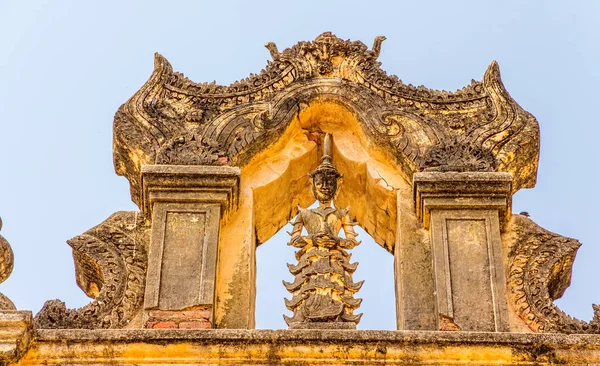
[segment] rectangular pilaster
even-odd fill
[[[220,225],[225,213],[236,206],[237,194],[239,183],[239,169],[227,167],[181,166],[147,166],[142,170],[145,214],[151,217],[152,225],[152,234],[150,243],[144,309],[144,326],[150,328],[211,328],[214,323],[213,317],[216,270]]]
[[[508,313],[506,299],[506,282],[503,268],[500,235],[501,228],[510,212],[511,175],[507,173],[481,173],[477,172],[461,173],[436,173],[415,173],[414,185],[417,214],[423,221],[425,228],[429,228],[432,251],[435,284],[436,310],[438,314],[438,330],[449,326],[443,322],[452,322],[451,328],[468,331],[508,331]]]
[[[411,201],[412,191],[398,191],[398,221],[396,243],[394,249],[394,267],[395,271],[397,330],[438,330],[435,300],[435,282],[432,267],[432,251],[430,243],[429,233],[422,230],[422,226],[414,213],[414,205]]]

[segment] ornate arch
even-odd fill
[[[405,84],[395,76],[388,76],[377,60],[384,37],[377,37],[371,50],[360,41],[344,41],[329,33],[324,33],[311,42],[302,42],[280,53],[272,42],[266,45],[273,58],[260,73],[226,86],[209,83],[195,83],[175,71],[163,56],[156,54],[154,71],[144,86],[118,110],[114,123],[114,162],[117,173],[129,178],[133,200],[140,204],[139,173],[142,165],[160,163],[185,165],[190,164],[243,166],[261,149],[277,140],[288,121],[308,102],[316,98],[333,98],[349,106],[360,116],[358,120],[375,144],[383,149],[399,165],[406,176],[425,170],[460,171],[508,171],[514,174],[513,190],[534,186],[536,177],[539,146],[539,128],[536,119],[521,108],[508,94],[502,83],[497,63],[493,61],[480,82],[474,82],[455,92],[440,91]]]

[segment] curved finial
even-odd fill
[[[268,49],[273,60],[277,60],[278,59],[280,54],[276,45],[274,42],[269,42],[265,44],[265,47]]]
[[[384,36],[376,36],[373,43],[372,50],[373,53],[376,60],[379,57],[381,49],[381,45],[384,40],[386,40],[386,37]]]
[[[162,73],[166,72],[168,73],[172,72],[172,67],[168,60],[162,55],[160,53],[156,52],[155,51],[154,58],[154,69],[153,73],[159,74]]]
[[[483,81],[485,84],[489,84],[495,82],[501,81],[501,78],[500,71],[498,63],[494,59],[488,67],[484,75]]]

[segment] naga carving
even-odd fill
[[[154,72],[144,86],[118,110],[114,122],[114,160],[116,171],[130,180],[132,199],[139,205],[141,201],[140,169],[142,165],[155,163],[174,164],[243,165],[265,146],[276,141],[300,109],[318,98],[327,98],[343,105],[356,114],[364,132],[374,140],[374,146],[395,160],[409,178],[416,172],[430,169],[467,171],[475,170],[512,172],[514,177],[513,190],[532,187],[535,183],[539,148],[539,128],[536,120],[513,100],[504,88],[497,63],[493,62],[486,71],[482,81],[476,81],[454,92],[436,90],[404,84],[398,77],[387,75],[378,61],[384,37],[376,37],[371,50],[361,42],[341,39],[330,33],[324,33],[311,42],[301,42],[280,52],[274,43],[265,44],[272,58],[261,72],[227,86],[210,83],[195,83],[173,69],[163,56],[156,54]],[[168,153],[174,149],[197,151],[203,159],[192,153],[184,153],[174,158]],[[447,153],[451,156],[450,160],[439,157]]]
[[[354,298],[354,294],[361,288],[363,281],[354,284],[352,276],[359,263],[350,263],[350,255],[347,251],[361,243],[355,240],[357,235],[353,228],[356,224],[351,220],[347,209],[337,209],[330,204],[338,190],[338,184],[342,176],[332,164],[330,135],[326,134],[324,144],[324,154],[318,167],[310,174],[313,194],[319,203],[319,207],[312,209],[301,209],[294,223],[289,244],[299,249],[296,253],[297,265],[288,264],[288,268],[295,277],[294,283],[283,282],[286,289],[294,295],[291,300],[285,299],[286,307],[294,313],[292,317],[283,316],[290,328],[333,328],[350,329],[355,328],[362,315],[352,314],[363,300]],[[340,230],[344,230],[345,238],[339,236]],[[309,235],[302,236],[303,227]]]
[[[67,309],[63,301],[57,300],[47,301],[35,318],[36,328],[55,328],[64,329],[83,328],[87,329],[110,328],[123,328],[128,324],[142,307],[147,263],[146,249],[149,238],[149,229],[144,223],[143,215],[137,212],[117,212],[99,225],[68,241],[73,250],[75,262],[77,284],[86,294],[95,300],[80,309]]]
[[[590,323],[569,316],[555,305],[553,301],[561,297],[566,289],[570,285],[572,266],[575,256],[580,244],[577,240],[561,236],[541,228],[528,218],[520,215],[513,215],[509,229],[513,234],[509,256],[509,263],[508,286],[509,296],[518,315],[533,332],[569,333],[600,333],[600,306],[593,304],[594,316]]]
[[[14,265],[14,255],[11,247],[8,241],[4,237],[0,235],[0,283],[4,282],[9,277],[12,272]],[[0,310],[16,310],[14,303],[6,296],[0,292]],[[0,217],[0,231],[2,227],[2,221]]]

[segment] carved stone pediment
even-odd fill
[[[154,71],[144,86],[118,110],[114,122],[114,161],[117,173],[126,177],[130,181],[133,200],[139,205],[141,201],[140,167],[147,164],[212,165],[243,165],[263,148],[278,139],[296,114],[317,98],[331,100],[341,104],[357,115],[362,128],[376,146],[397,163],[409,178],[416,172],[426,170],[449,171],[501,171],[514,173],[513,190],[533,187],[536,179],[539,145],[539,127],[534,117],[519,106],[510,96],[502,84],[498,64],[492,61],[481,81],[473,81],[467,86],[454,92],[436,90],[404,84],[400,79],[383,71],[377,60],[384,37],[377,37],[371,49],[361,42],[340,39],[330,33],[324,33],[311,42],[302,42],[280,52],[272,42],[266,45],[273,58],[261,72],[227,86],[210,83],[195,83],[173,69],[163,56],[156,54]]]

